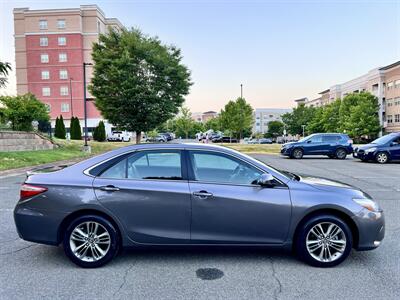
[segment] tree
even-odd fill
[[[295,135],[302,135],[303,133],[303,129],[302,125],[308,125],[312,119],[314,114],[314,110],[316,110],[312,107],[307,107],[303,104],[302,104],[295,108],[294,108],[292,112],[282,115],[282,119],[285,124],[287,125],[288,131],[290,134]]]
[[[11,71],[12,69],[10,63],[6,62],[0,62],[0,88],[5,87],[8,81],[7,77],[10,70]]]
[[[41,102],[32,94],[29,93],[24,95],[11,97],[12,96],[0,96],[0,102],[2,107],[0,107],[0,112],[1,118],[3,122],[11,122],[11,127],[13,130],[26,131],[32,131],[32,121],[48,121],[49,117],[47,109],[45,105]]]
[[[325,106],[324,109],[322,119],[323,117],[323,127],[325,132],[340,132],[340,115],[341,99],[338,99],[333,102],[332,103]]]
[[[220,115],[216,117],[212,118],[207,121],[204,125],[204,129],[206,130],[210,130],[211,129],[215,131],[220,131],[222,130],[221,121]]]
[[[194,126],[195,121],[192,118],[190,110],[186,107],[182,107],[180,111],[180,115],[175,119],[176,133],[177,136],[184,136],[187,140]]]
[[[279,136],[282,136],[284,131],[284,124],[280,121],[270,121],[268,124],[268,130],[266,134],[266,137],[271,138],[275,138]]]
[[[95,105],[106,119],[120,129],[130,131],[136,131],[136,143],[141,142],[141,131],[146,132],[154,129],[176,115],[184,101],[184,96],[188,94],[191,83],[189,70],[182,63],[181,51],[177,47],[163,45],[158,38],[147,36],[137,29],[126,30],[124,29],[119,31],[111,30],[106,34],[101,34],[98,42],[94,44],[92,56],[95,63],[92,84],[88,87],[95,98]]]
[[[221,111],[220,115],[222,128],[229,131],[230,135],[234,135],[237,137],[242,138],[245,131],[251,130],[253,123],[253,111],[252,107],[248,104],[244,98],[238,98],[234,101],[229,101]]]
[[[307,132],[311,134],[312,133],[320,133],[325,132],[324,126],[325,122],[324,115],[325,108],[323,107],[319,107],[314,109],[314,113],[312,117],[309,121],[307,125]]]
[[[60,115],[59,119],[57,116],[55,126],[55,131],[54,135],[56,138],[65,139],[66,137],[66,131],[65,126],[62,115]]]
[[[93,135],[93,139],[97,141],[102,142],[106,140],[106,135],[104,122],[102,121],[100,121],[98,125],[95,129]]]
[[[347,95],[343,100],[340,108],[341,116],[341,122],[340,126],[342,130],[357,140],[359,140],[365,136],[369,139],[377,137],[381,129],[378,116],[379,106],[377,97],[376,97],[368,92],[364,92],[360,93],[355,93]]]
[[[80,123],[78,118],[76,117],[72,117],[70,123],[70,135],[71,139],[76,140],[81,140],[82,138],[82,133]]]

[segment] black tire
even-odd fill
[[[346,159],[347,155],[347,154],[346,150],[342,148],[338,148],[335,152],[335,158],[340,159]]]
[[[389,155],[385,152],[378,152],[375,156],[375,161],[380,164],[384,164],[388,162],[389,160]]]
[[[104,265],[108,263],[118,253],[119,247],[119,232],[112,223],[103,217],[95,215],[88,215],[84,216],[81,216],[73,220],[69,225],[64,233],[63,244],[64,251],[66,255],[72,262],[81,267],[86,268],[96,268]],[[97,260],[93,261],[88,261],[82,260],[76,256],[71,248],[70,238],[72,233],[76,227],[87,222],[94,222],[102,225],[102,229],[104,229],[108,232],[110,239],[109,247],[106,251],[105,255],[101,258]]]
[[[294,148],[296,149],[293,149],[291,154],[291,158],[297,159],[301,159],[302,158],[304,153],[302,149],[298,148]]]
[[[351,231],[348,225],[341,219],[333,215],[323,214],[324,215],[315,216],[308,219],[305,223],[301,224],[296,238],[295,245],[295,249],[297,254],[300,259],[312,266],[324,268],[337,266],[341,263],[347,258],[351,251],[353,243],[353,239]],[[329,224],[334,224],[338,226],[341,230],[340,235],[345,236],[345,245],[342,254],[334,260],[330,261],[322,261],[318,260],[312,256],[307,248],[306,242],[311,230],[315,226],[322,223],[322,224],[327,224],[322,226],[329,226]],[[319,250],[318,248],[315,253],[318,254]]]

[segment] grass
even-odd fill
[[[254,153],[261,154],[279,154],[281,146],[280,144],[237,144],[231,143],[233,144],[227,143],[223,143],[222,145],[244,153],[251,153],[256,154]]]
[[[84,158],[98,154],[131,144],[132,143],[112,142],[100,142],[90,141],[89,144],[92,150],[91,155],[82,151],[83,141],[70,141],[55,139],[55,143],[61,147],[51,150],[25,151],[4,152],[0,152],[0,170],[6,170],[23,167],[39,165],[57,161],[79,158]]]

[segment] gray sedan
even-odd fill
[[[80,267],[98,267],[110,261],[121,248],[156,245],[169,246],[253,246],[277,248],[294,252],[304,261],[316,267],[329,267],[337,265],[346,259],[352,248],[359,250],[370,250],[378,247],[384,237],[384,215],[377,203],[367,194],[358,189],[342,183],[294,174],[278,170],[239,152],[215,145],[191,144],[139,144],[118,149],[53,172],[30,174],[21,188],[21,196],[14,212],[15,223],[20,237],[26,240],[51,245],[63,244],[66,255]]]

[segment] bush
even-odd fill
[[[100,121],[98,125],[94,130],[93,135],[93,139],[97,141],[101,142],[106,140],[106,135],[104,123],[103,121]]]
[[[82,133],[79,120],[77,117],[73,117],[71,118],[70,131],[70,136],[72,140],[81,140],[82,137]]]
[[[65,139],[66,137],[66,131],[65,126],[62,115],[61,114],[59,119],[58,117],[56,118],[55,131],[54,135],[56,138]]]

